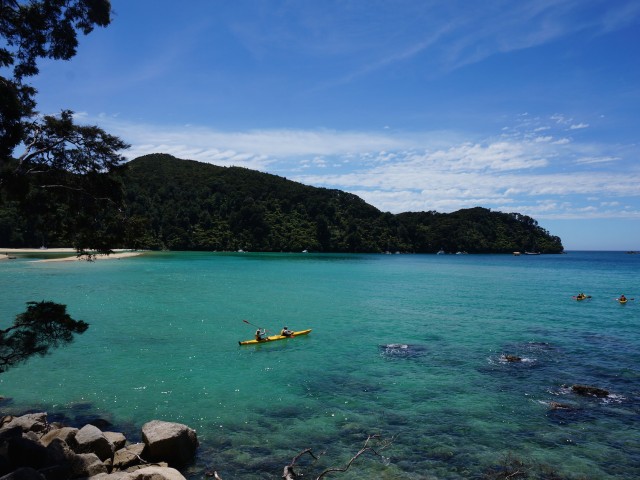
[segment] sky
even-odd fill
[[[634,0],[202,0],[112,0],[113,22],[81,38],[77,54],[71,61],[40,61],[40,75],[34,79],[40,112],[48,114],[71,108],[81,123],[95,124],[128,142],[127,160],[149,153],[162,153],[223,166],[241,166],[278,175],[312,186],[335,188],[356,194],[379,209],[387,212],[426,211],[450,212],[475,206],[530,215],[552,234],[561,237],[566,250],[640,250],[640,2]]]

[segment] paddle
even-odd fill
[[[263,328],[256,325],[244,319],[242,321],[257,328],[266,331],[264,332],[268,331],[267,329],[263,329]]]

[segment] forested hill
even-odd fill
[[[405,213],[396,215],[381,212],[358,197],[342,191],[308,186],[273,175],[237,167],[224,167],[178,159],[166,154],[154,154],[137,158],[129,163],[123,178],[128,221],[121,247],[185,250],[312,251],[325,252],[403,252],[432,253],[443,249],[448,252],[464,251],[470,253],[510,253],[514,251],[538,251],[544,253],[558,253],[563,251],[562,241],[537,225],[535,219],[519,214],[493,212],[484,208],[465,209],[449,214],[433,212]]]

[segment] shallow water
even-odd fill
[[[341,478],[438,479],[480,478],[487,469],[500,464],[508,455],[551,466],[567,476],[607,479],[640,478],[640,334],[640,298],[621,307],[614,299],[620,294],[637,295],[640,256],[614,252],[571,252],[566,255],[521,256],[499,255],[368,255],[155,253],[139,257],[106,262],[36,263],[24,258],[0,264],[2,322],[9,322],[31,300],[51,300],[68,305],[69,314],[92,325],[70,345],[11,369],[0,376],[0,394],[11,399],[2,406],[5,412],[41,409],[71,422],[99,416],[139,439],[139,427],[151,418],[185,423],[197,430],[201,445],[197,459],[186,475],[200,478],[204,470],[217,469],[224,479],[280,478],[283,466],[306,447],[325,454],[308,472],[345,464],[371,433],[394,441],[381,457],[364,456]],[[276,332],[284,325],[297,329],[313,328],[309,336],[263,345],[238,347],[238,340],[251,338],[255,329],[242,319]],[[580,398],[566,387],[577,383],[599,386],[613,393],[605,399]],[[594,298],[579,303],[571,297],[582,290]],[[569,410],[550,410],[549,402],[568,404]],[[505,362],[503,354],[519,355],[523,362]]]

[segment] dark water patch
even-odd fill
[[[287,405],[285,406],[258,407],[256,410],[261,416],[266,417],[270,420],[283,421],[287,421],[293,419],[309,419],[312,415],[310,410],[299,405]]]
[[[366,378],[345,373],[329,373],[306,378],[301,385],[306,392],[307,396],[318,398],[331,397],[349,397],[353,398],[368,397],[379,394],[385,391],[385,387],[383,383],[380,379],[372,378]]]

